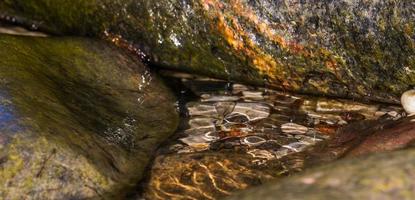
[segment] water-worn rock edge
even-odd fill
[[[0,35],[0,199],[118,199],[123,197],[129,189],[133,188],[141,178],[150,158],[159,144],[175,131],[178,123],[178,115],[174,105],[175,97],[159,78],[148,70],[138,59],[119,49],[104,42],[90,39],[61,37],[57,38],[37,38]]]

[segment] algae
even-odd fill
[[[154,149],[175,130],[179,118],[174,105],[175,99],[173,95],[159,78],[151,73],[138,59],[119,49],[99,41],[80,38],[32,38],[0,35],[0,78],[7,83],[0,86],[1,102],[5,102],[11,117],[7,119],[0,118],[0,148],[1,152],[0,175],[0,197],[7,199],[36,198],[53,198],[57,199],[76,198],[111,199],[120,198],[139,181]]]

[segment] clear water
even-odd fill
[[[385,105],[360,103],[348,100],[322,98],[293,94],[277,91],[267,88],[255,87],[181,73],[161,71],[161,74],[165,76],[177,92],[178,98],[177,106],[182,115],[182,123],[180,128],[172,138],[160,148],[150,169],[151,174],[143,184],[140,198],[151,199],[217,199],[231,194],[235,192],[273,179],[300,171],[304,168],[304,157],[301,153],[315,146],[323,143],[333,137],[338,129],[353,123],[366,120],[375,120],[382,116],[401,112],[399,108]]]

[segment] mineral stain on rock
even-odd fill
[[[79,38],[37,38],[0,35],[0,114],[0,186],[0,198],[5,199],[77,199],[81,198],[104,199],[119,199],[140,180],[153,151],[165,139],[175,130],[178,122],[178,115],[174,106],[175,98],[158,77],[149,73],[148,69],[135,58],[123,51],[99,41]]]
[[[180,198],[187,199],[216,199],[295,171],[300,171],[308,166],[335,160],[339,158],[404,148],[413,140],[413,123],[408,119],[403,119],[399,109],[376,104],[371,105],[349,101],[288,95],[287,91],[393,103],[398,103],[399,95],[415,84],[414,61],[415,46],[414,3],[400,0],[371,1],[349,0],[330,1],[260,0],[256,1],[240,0],[135,0],[59,1],[43,0],[13,1],[0,1],[0,20],[26,25],[31,30],[39,29],[58,36],[63,34],[103,37],[137,54],[153,65],[203,74],[229,81],[224,84],[219,81],[181,79],[199,97],[191,103],[177,106],[187,108],[188,119],[184,120],[185,127],[178,132],[173,141],[159,150],[142,195],[150,199]],[[0,198],[23,198],[29,196],[36,198],[121,198],[141,177],[151,153],[160,142],[175,129],[177,117],[172,104],[173,99],[160,81],[151,75],[133,58],[97,41],[69,38],[32,39],[20,37],[0,36],[0,170],[0,184],[7,186],[0,189]],[[410,171],[413,167],[413,149],[393,153],[350,159],[320,167],[305,173],[234,197],[238,199],[278,198],[374,198],[413,199]],[[226,91],[201,91],[198,84],[205,83],[217,86],[226,85]],[[261,89],[229,83],[233,81],[267,86]],[[285,92],[276,92],[269,88],[281,89]]]
[[[256,1],[238,0],[195,0],[179,1],[173,0],[151,1],[147,0],[97,1],[78,0],[73,2],[44,0],[38,1],[4,1],[0,3],[0,15],[6,18],[28,23],[32,22],[42,28],[58,34],[103,35],[126,40],[146,54],[154,65],[186,70],[220,78],[256,84],[265,84],[279,89],[316,94],[398,103],[399,95],[414,83],[414,14],[415,5],[411,2],[390,0],[384,1],[306,1],[284,0],[275,1],[267,0]]]

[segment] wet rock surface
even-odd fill
[[[414,55],[414,23],[415,3],[402,0],[369,1],[357,0],[324,1],[268,0],[188,0],[184,1],[170,0],[153,1],[149,0],[101,0],[93,1],[79,0],[71,1],[30,0],[26,1],[0,1],[0,15],[3,20],[27,24],[34,29],[38,28],[60,34],[104,35],[119,45],[123,39],[132,43],[126,47],[134,50],[141,55],[146,54],[151,62],[157,65],[173,68],[178,68],[211,76],[256,84],[267,84],[280,89],[294,91],[397,103],[401,94],[415,83]]]
[[[217,199],[232,194],[237,191],[267,182],[273,179],[296,173],[306,168],[335,160],[343,156],[361,142],[373,132],[368,131],[367,136],[361,131],[383,121],[393,123],[402,117],[402,108],[378,104],[365,104],[346,100],[309,97],[271,90],[266,88],[258,88],[195,76],[165,72],[164,75],[175,76],[177,81],[182,83],[183,87],[179,92],[183,97],[194,96],[189,99],[179,99],[178,106],[182,108],[185,118],[179,130],[170,142],[166,144],[160,149],[151,169],[151,175],[143,185],[143,192],[141,196],[146,199],[201,199]],[[344,135],[339,133],[353,130],[354,134]],[[361,123],[361,129],[353,124]]]
[[[381,117],[377,120],[356,122],[339,129],[332,139],[325,141],[323,145],[311,147],[305,151],[281,161],[288,164],[286,168],[290,169],[290,160],[296,160],[295,166],[300,169],[308,169],[303,172],[288,178],[280,179],[238,194],[227,199],[275,199],[276,197],[286,199],[410,199],[414,197],[411,172],[415,166],[411,157],[413,153],[414,130],[414,117],[398,117],[390,114]]]
[[[9,23],[4,23],[0,21],[0,32],[1,34],[18,35],[36,37],[47,37],[48,35],[44,33],[36,31],[30,30],[26,28],[19,26],[13,25]]]
[[[251,187],[269,183],[230,198],[237,199],[385,199],[413,199],[413,173],[414,119],[406,116],[399,107],[375,103],[358,103],[350,99],[397,103],[401,93],[414,85],[414,3],[401,1],[303,1],[191,0],[185,1],[167,0],[155,1],[141,0],[53,1],[47,0],[9,1],[0,1],[0,21],[24,26],[28,29],[0,24],[0,33],[44,37],[49,35],[32,30],[41,30],[51,34],[65,34],[101,37],[131,51],[155,66],[185,70],[228,80],[222,81],[188,74],[163,72],[176,78],[170,86],[181,85],[176,108],[180,110],[184,119],[177,133],[158,150],[152,166],[146,171],[145,167],[156,148],[176,127],[178,119],[173,104],[174,99],[160,80],[128,54],[100,42],[77,38],[34,38],[0,36],[0,173],[0,199],[116,199],[123,198],[145,176],[139,195],[129,194],[134,199],[219,199]],[[292,91],[311,94],[346,97],[351,100],[323,98],[291,94]],[[405,111],[412,114],[411,98],[403,98]],[[234,83],[234,81],[263,86],[258,88]]]
[[[297,175],[283,179],[249,190],[243,192],[228,199],[275,199],[276,197],[284,199],[414,199],[415,195],[413,182],[415,165],[413,143],[413,121],[406,119],[395,122],[394,127],[390,127],[383,130],[378,130],[364,142],[348,155],[355,158],[347,158],[331,163],[320,164],[320,166],[306,171]],[[379,139],[379,135],[388,135],[387,139],[383,138]],[[386,148],[378,148],[381,144],[385,144]],[[381,153],[392,150],[400,150],[395,152]],[[378,154],[366,155],[374,152]],[[398,136],[394,135],[399,132]]]
[[[370,135],[362,142],[346,155],[349,156],[358,156],[364,154],[384,152],[399,149],[405,148],[414,141],[415,137],[415,126],[414,119],[409,118],[401,120],[395,123],[383,124],[381,128]]]
[[[175,130],[178,122],[178,115],[174,106],[174,97],[159,78],[151,74],[145,66],[125,52],[99,41],[77,38],[35,38],[0,35],[0,191],[0,199],[121,199],[142,177],[146,166],[155,148]]]

